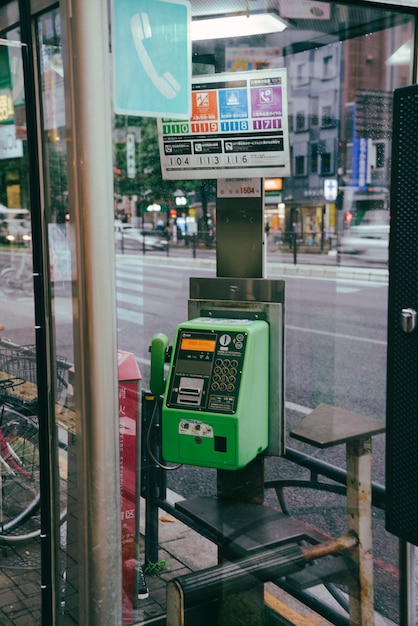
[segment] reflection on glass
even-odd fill
[[[57,535],[60,542],[58,581],[61,598],[61,612],[73,616],[77,615],[78,597],[78,554],[77,499],[75,495],[78,491],[78,478],[75,466],[76,447],[74,406],[73,337],[71,283],[75,276],[71,268],[71,231],[68,208],[67,161],[64,78],[60,11],[54,8],[37,19],[37,37],[39,50],[40,84],[42,107],[43,147],[45,155],[43,163],[45,182],[45,203],[48,220],[47,229],[49,256],[49,275],[51,286],[57,388],[55,398],[55,418],[57,437],[57,448],[53,455],[56,460],[59,511]]]
[[[21,583],[30,577],[35,585],[34,594],[30,592],[18,610],[23,620],[35,604],[33,615],[36,620],[40,615],[39,590],[41,582],[40,553],[40,474],[39,433],[35,339],[34,330],[31,207],[29,203],[27,143],[22,55],[18,30],[8,32],[7,39],[0,40],[0,296],[1,302],[0,325],[0,510],[0,543],[2,550],[0,569],[1,586],[4,590],[10,583],[9,573],[13,571],[12,581]],[[13,620],[13,609],[9,606],[1,606],[2,617],[10,614]]]
[[[272,8],[286,24],[284,31],[245,36],[205,37],[192,42],[193,75],[202,77],[227,72],[286,70],[291,175],[283,178],[277,170],[266,180],[264,213],[268,268],[291,262],[296,252],[301,266],[367,266],[381,282],[372,284],[288,277],[286,283],[286,391],[288,435],[319,403],[382,420],[385,413],[386,305],[386,272],[390,186],[390,167],[393,90],[411,82],[413,28],[410,16],[375,7],[311,1],[277,0]],[[149,344],[153,333],[164,332],[172,339],[176,326],[185,320],[189,276],[215,276],[217,179],[229,130],[217,129],[209,147],[200,142],[200,154],[208,169],[219,170],[210,178],[186,176],[184,168],[192,120],[170,120],[170,132],[178,137],[178,176],[163,180],[156,118],[114,115],[114,193],[115,241],[109,242],[109,252],[117,254],[119,389],[122,458],[124,570],[123,623],[148,620],[166,611],[166,600],[159,583],[175,576],[169,565],[180,561],[187,571],[205,568],[207,562],[176,553],[164,517],[159,529],[163,560],[144,564],[150,592],[148,599],[134,597],[141,581],[133,559],[145,562],[144,535],[137,536],[134,484],[136,466],[135,433],[141,389],[149,389]],[[1,521],[0,544],[5,543],[0,575],[11,565],[20,567],[17,586],[30,566],[39,588],[39,468],[32,270],[31,207],[29,203],[27,139],[21,51],[16,30],[0,43],[0,257],[1,324],[13,344],[0,342],[0,437]],[[74,403],[72,288],[76,291],[68,191],[62,39],[59,9],[54,9],[36,17],[43,146],[42,171],[47,232],[55,351],[54,398],[58,445],[54,453],[59,484],[59,566],[62,620],[77,619],[79,573],[77,569],[79,529],[77,522],[80,477],[77,473]],[[267,504],[325,537],[343,533],[346,527],[346,499],[340,483],[326,479],[311,481],[310,473],[290,458],[266,458],[265,475],[271,484],[264,495]],[[374,607],[381,617],[399,625],[398,541],[385,531],[384,513],[378,502],[373,509]],[[165,476],[175,499],[217,494],[217,474],[212,470],[185,466]],[[346,463],[344,445],[321,450],[288,437],[288,447],[344,470]],[[347,616],[349,585],[339,579],[323,580],[319,574],[328,606],[337,602],[339,611]],[[373,481],[384,485],[384,435],[373,439]],[[192,21],[228,13],[227,5],[209,9],[192,0]],[[199,536],[194,553],[204,546],[211,564],[217,561],[216,549]],[[238,121],[240,99],[229,98],[230,123]],[[234,529],[237,536],[247,533],[246,518],[241,518]],[[17,521],[23,509],[29,512],[24,526]],[[247,3],[239,1],[234,12],[248,11]],[[18,377],[22,384],[1,384],[10,377]],[[200,125],[209,122],[202,116],[214,113],[201,110]],[[299,594],[289,578],[287,591]],[[282,600],[280,584],[273,593]],[[239,140],[249,139],[243,127]],[[18,467],[17,474],[3,472]],[[4,402],[12,390],[14,399]],[[319,465],[313,473],[322,477]],[[308,594],[316,595],[308,583]]]

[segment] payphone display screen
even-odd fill
[[[234,414],[236,410],[242,373],[242,369],[247,338],[247,333],[243,331],[218,331],[206,332],[201,330],[179,329],[167,395],[167,407],[174,408],[189,409],[197,411]]]

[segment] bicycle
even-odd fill
[[[0,288],[7,297],[31,297],[33,294],[33,276],[31,264],[28,261],[28,254],[21,254],[20,263],[16,266],[9,265],[3,268],[0,272]]]
[[[19,393],[19,388],[27,383],[36,383],[36,354],[34,346],[18,346],[6,339],[0,337],[0,377],[0,411],[0,544],[16,544],[33,540],[40,536],[40,522],[38,513],[40,506],[39,439],[39,431],[36,396],[25,400],[25,393]],[[60,357],[57,360],[57,392],[68,386],[66,374],[70,366],[67,360]],[[60,512],[60,524],[66,519],[66,507],[63,502]]]

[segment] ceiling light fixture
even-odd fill
[[[274,13],[266,13],[251,13],[216,16],[192,20],[191,29],[191,35],[192,41],[196,41],[223,38],[229,38],[264,34],[283,31],[288,25]]]
[[[386,60],[386,64],[395,66],[396,65],[405,65],[410,64],[412,56],[412,48],[411,43],[412,42],[408,41],[400,47]]]

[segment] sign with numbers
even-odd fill
[[[290,175],[286,69],[282,68],[257,71],[228,73],[207,76],[200,76],[192,78],[192,114],[189,120],[158,119],[159,144],[163,178],[171,180],[210,178],[225,178],[282,177]]]
[[[260,178],[248,179],[240,179],[221,179],[217,186],[217,197],[220,198],[252,198],[250,197],[258,198],[262,197],[262,188],[261,184],[262,182]]]

